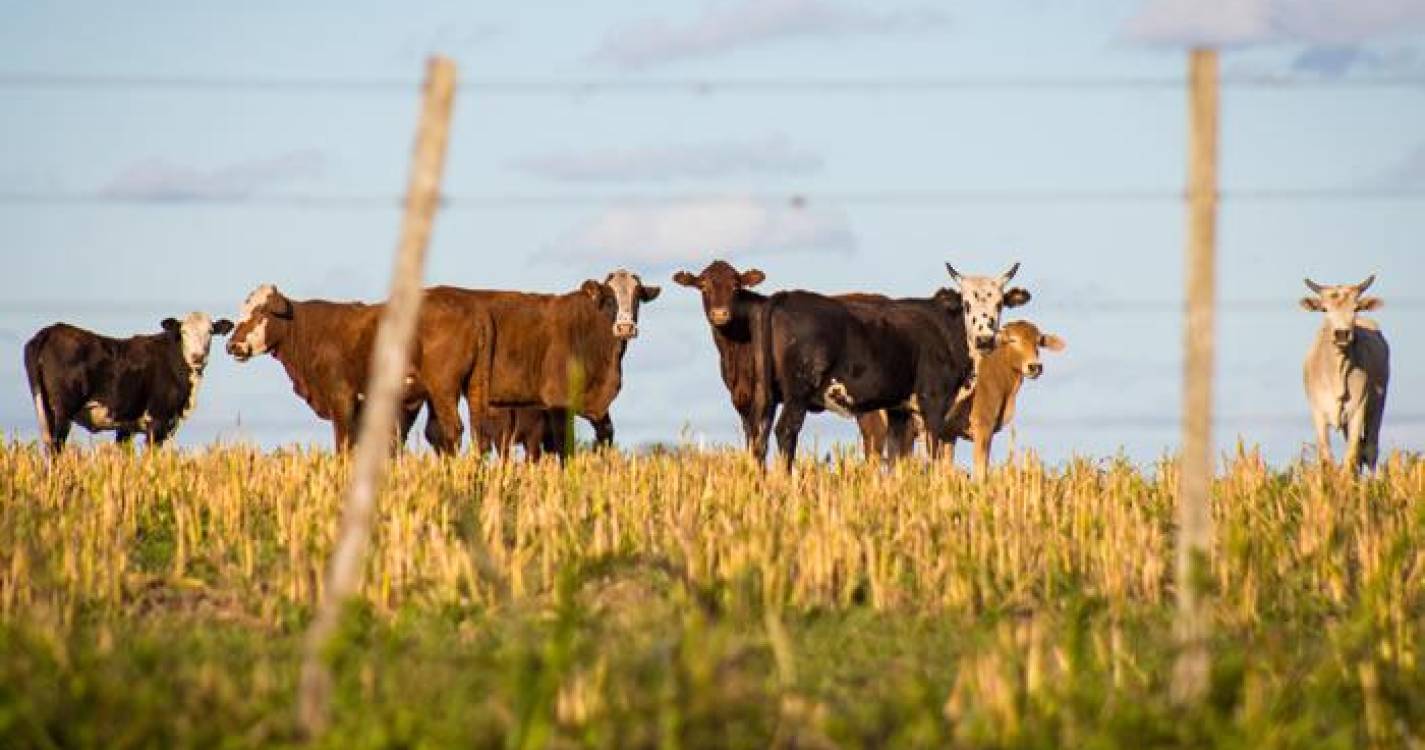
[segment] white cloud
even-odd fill
[[[682,24],[662,19],[648,19],[610,29],[594,56],[630,69],[687,58],[705,57],[785,38],[871,34],[921,30],[946,24],[946,18],[940,11],[925,7],[895,11],[874,11],[852,8],[830,0],[743,0],[742,2],[713,4],[696,20]]]
[[[1418,0],[1149,0],[1125,28],[1127,36],[1138,41],[1176,45],[1211,45],[1231,47],[1266,43],[1295,42],[1319,45],[1348,45],[1425,29],[1425,4]]]
[[[546,257],[566,259],[592,257],[635,263],[657,264],[691,262],[749,252],[763,253],[809,251],[848,253],[855,248],[855,239],[844,209],[814,209],[802,204],[776,202],[741,196],[663,203],[642,203],[613,208],[571,231],[546,253]]]
[[[575,182],[640,180],[647,181],[663,181],[684,178],[701,179],[754,174],[809,174],[820,170],[823,163],[819,155],[795,147],[786,136],[778,135],[752,140],[602,150],[582,153],[559,153],[524,158],[513,162],[512,166],[535,175],[557,180]]]
[[[239,162],[214,168],[199,168],[175,164],[160,158],[149,159],[127,166],[100,191],[102,195],[143,200],[199,200],[219,198],[242,198],[250,196],[261,189],[322,175],[327,168],[327,158],[319,151],[309,149],[290,152],[273,157]]]

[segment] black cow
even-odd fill
[[[955,395],[969,379],[972,369],[959,293],[944,288],[930,298],[884,299],[869,296],[853,299],[837,299],[805,291],[782,292],[769,297],[762,321],[763,330],[757,351],[760,379],[756,409],[759,415],[768,416],[776,393],[781,397],[782,409],[774,431],[788,471],[793,465],[799,433],[807,412],[830,410],[851,417],[883,409],[894,415],[920,414],[927,426],[932,455],[936,455],[943,422]],[[765,429],[761,430],[755,450],[765,450],[768,437]]]
[[[233,324],[225,319],[214,322],[205,313],[193,312],[180,321],[171,317],[162,321],[162,333],[119,339],[107,337],[61,322],[40,330],[24,347],[24,360],[42,439],[52,454],[61,451],[73,423],[92,431],[116,430],[118,442],[127,442],[135,433],[143,432],[150,447],[163,443],[192,411],[205,368],[212,336],[231,332]]]

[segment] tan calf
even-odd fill
[[[983,479],[987,474],[991,444],[994,434],[1010,423],[1014,415],[1016,397],[1024,378],[1037,379],[1043,370],[1039,354],[1041,348],[1057,352],[1065,349],[1065,342],[1053,334],[1042,334],[1034,324],[1024,321],[1015,321],[1005,325],[997,334],[995,348],[981,358],[972,393],[969,397],[956,403],[946,424],[945,442],[952,460],[955,440],[960,437],[974,441],[974,470],[976,478]]]

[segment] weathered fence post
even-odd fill
[[[325,590],[306,638],[299,697],[299,721],[309,737],[321,734],[326,726],[331,676],[322,654],[337,626],[345,601],[360,590],[377,495],[382,483],[396,425],[396,413],[419,313],[424,258],[438,202],[456,79],[454,62],[435,56],[428,61],[424,92],[424,103],[414,148],[401,236],[392,275],[390,297],[379,326],[372,354],[372,365],[342,520],[335,549],[330,559]]]
[[[1188,239],[1186,251],[1186,320],[1183,417],[1183,440],[1177,508],[1178,525],[1176,571],[1178,607],[1177,634],[1180,651],[1174,671],[1172,689],[1175,698],[1185,702],[1202,698],[1208,686],[1210,663],[1206,639],[1209,625],[1204,589],[1209,575],[1213,533],[1210,500],[1214,468],[1212,441],[1212,386],[1214,362],[1215,228],[1217,198],[1218,61],[1215,49],[1192,49],[1189,58],[1189,142],[1187,202],[1188,210]]]

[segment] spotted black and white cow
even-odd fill
[[[24,347],[24,359],[42,440],[52,454],[62,450],[73,423],[93,432],[114,430],[120,443],[130,440],[135,433],[143,433],[151,447],[163,443],[193,410],[208,358],[212,336],[229,333],[234,325],[225,319],[214,322],[206,313],[192,312],[180,320],[171,317],[161,321],[162,332],[121,339],[103,336],[69,324],[57,323],[40,330]]]

